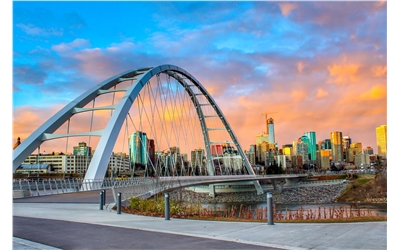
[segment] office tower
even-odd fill
[[[373,152],[373,148],[369,146],[367,146],[363,151],[364,154],[370,155],[375,154]]]
[[[245,152],[245,154],[251,165],[255,165],[256,163],[256,161],[255,152],[247,151],[249,152]]]
[[[170,152],[174,154],[180,154],[180,148],[176,146],[172,147],[170,147]]]
[[[348,150],[346,149],[350,148],[350,144],[352,143],[350,136],[347,135],[342,137],[343,150]]]
[[[269,138],[268,134],[267,134],[263,132],[256,136],[256,144],[257,146],[261,144],[263,142],[269,142]]]
[[[203,167],[204,149],[198,148],[200,149],[196,149],[192,151],[191,152],[191,161],[192,167]]]
[[[274,144],[275,142],[274,125],[274,120],[271,118],[270,117],[267,121],[267,128],[268,128],[267,132],[268,136],[269,136],[268,141],[270,144]]]
[[[86,143],[85,142],[81,142],[77,144],[79,145],[78,146],[74,146],[73,149],[73,155],[78,156],[78,155],[83,156],[90,156],[91,154],[91,147],[88,147]]]
[[[309,162],[309,158],[308,145],[309,141],[307,136],[303,136],[299,138],[297,143],[296,148],[297,155],[301,155],[302,157],[302,163],[305,164]]]
[[[153,139],[148,139],[147,141],[148,151],[149,157],[153,165],[155,165],[156,158],[155,155],[155,144]]]
[[[320,150],[320,168],[324,170],[326,170],[330,169],[330,162],[331,150],[326,149],[324,150]]]
[[[129,144],[131,159],[132,164],[141,164],[146,165],[147,163],[147,137],[146,133],[139,131],[137,131],[133,133],[129,139]]]
[[[386,159],[387,155],[387,125],[382,125],[376,128],[376,138],[378,150],[378,155]]]
[[[330,133],[330,140],[332,151],[332,162],[342,162],[343,160],[343,151],[342,136],[342,132],[336,131]]]
[[[348,150],[350,147],[351,142],[352,144],[350,136],[347,135],[342,137],[343,151],[343,161],[349,162],[348,155],[349,150],[348,152]]]
[[[317,147],[316,134],[315,132],[305,132],[304,135],[309,139],[308,146],[308,151],[310,155],[310,160],[316,161],[316,151]]]
[[[349,146],[348,150],[347,148],[347,157],[346,162],[353,163],[355,162],[355,156],[362,153],[362,143],[351,143]]]
[[[331,143],[330,139],[325,139],[321,144],[321,150],[326,150],[331,149]]]
[[[285,144],[287,145],[283,145],[282,148],[282,152],[284,155],[291,156],[292,154],[292,150],[293,146],[290,144]]]
[[[221,144],[215,144],[211,145],[211,155],[214,156],[222,156],[223,154],[223,145]]]
[[[370,155],[368,154],[358,154],[355,156],[354,165],[358,168],[362,168],[366,169],[369,168],[371,162],[370,161]]]
[[[292,155],[297,155],[297,141],[293,141],[292,144]]]

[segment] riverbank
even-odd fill
[[[308,187],[286,188],[280,194],[276,193],[273,194],[273,200],[274,204],[320,204],[333,203],[346,189],[348,185],[347,181],[342,183]],[[171,199],[192,203],[210,204],[225,203],[255,203],[266,202],[266,195],[257,195],[256,191],[250,192],[217,193],[216,193],[215,197],[211,197],[206,193],[198,193],[185,189],[177,190],[170,194]]]

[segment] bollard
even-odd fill
[[[121,214],[121,192],[118,192],[117,203],[117,214]]]
[[[273,204],[272,195],[271,193],[267,193],[267,202],[268,218],[268,225],[274,225],[273,220]]]
[[[170,220],[170,213],[169,198],[169,193],[165,193],[165,220]]]
[[[103,210],[103,200],[104,200],[103,196],[103,192],[101,190],[100,195],[100,210]]]
[[[105,189],[101,190],[103,191],[103,203],[105,206],[106,202],[106,190]]]

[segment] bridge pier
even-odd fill
[[[213,198],[215,197],[215,185],[213,184],[209,184],[209,196]]]
[[[290,186],[298,184],[300,180],[299,178],[286,178],[285,180],[286,184],[284,185],[289,186]]]
[[[275,193],[280,193],[278,194],[282,193],[283,189],[284,186],[286,182],[285,179],[274,179],[272,180],[271,180],[273,187]]]

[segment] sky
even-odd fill
[[[12,145],[20,137],[22,141],[59,110],[91,87],[114,75],[132,69],[169,64],[179,66],[193,75],[210,93],[223,112],[244,149],[255,143],[255,136],[265,130],[265,113],[269,113],[275,124],[275,138],[280,148],[285,144],[290,144],[309,131],[316,132],[317,141],[329,139],[330,132],[339,131],[345,136],[350,136],[353,142],[361,142],[363,147],[371,146],[377,152],[375,128],[387,123],[387,1],[365,2],[352,1],[344,2],[307,1],[303,2],[249,2],[172,2],[168,1],[154,2],[101,2],[59,1],[53,2],[13,1],[12,6]]]
[[[2,22],[3,34],[8,33],[10,37],[2,39],[3,59],[2,69],[10,78],[4,78],[2,105],[7,108],[12,122],[3,124],[11,131],[10,138],[13,146],[18,136],[23,140],[59,110],[89,88],[116,74],[132,69],[165,64],[173,64],[185,69],[203,84],[223,111],[244,149],[255,142],[255,135],[265,130],[265,120],[261,113],[270,112],[275,122],[275,137],[280,146],[290,143],[309,131],[316,132],[317,140],[327,139],[331,131],[339,131],[351,137],[353,142],[361,142],[364,148],[371,145],[376,153],[375,127],[390,123],[388,155],[394,152],[394,142],[398,137],[396,111],[398,74],[397,49],[399,43],[396,21],[399,8],[394,1],[353,1],[229,2],[131,1],[109,2],[53,1],[2,1],[2,17],[8,17],[11,22]],[[397,220],[395,210],[389,208],[391,221]],[[395,245],[396,237],[388,237],[388,245]],[[395,175],[390,174],[388,183],[396,183]],[[11,230],[7,230],[10,235],[2,234],[8,241],[12,236]],[[10,150],[9,143],[3,143],[4,150]],[[388,167],[391,174],[399,170]],[[11,187],[10,183],[3,182],[6,188]]]

